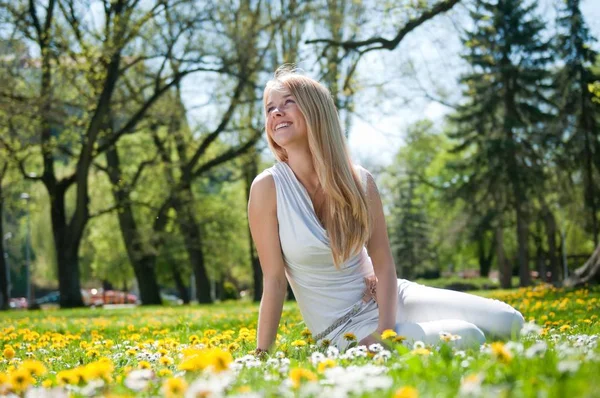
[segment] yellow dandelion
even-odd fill
[[[350,332],[346,332],[348,333],[344,333],[343,338],[347,341],[355,341],[357,340],[356,335]]]
[[[294,347],[303,347],[307,345],[307,342],[303,340],[296,340],[291,343],[291,345]]]
[[[143,360],[138,362],[138,368],[141,369],[151,369],[152,367],[151,363],[147,361],[143,361]]]
[[[35,380],[27,369],[23,368],[19,368],[9,373],[9,383],[13,390],[20,393],[26,390],[29,386],[35,382]]]
[[[306,328],[302,330],[301,335],[301,336],[305,338],[310,337],[312,337],[312,335],[311,331],[307,328]]]
[[[290,371],[289,377],[292,383],[293,388],[298,389],[304,382],[312,382],[317,381],[317,377],[314,373],[307,369],[299,368],[295,368]]]
[[[328,339],[323,339],[320,344],[322,348],[326,348],[330,346],[331,345],[331,341]]]
[[[192,344],[197,344],[200,340],[199,336],[195,335],[191,335],[189,338],[189,342]]]
[[[212,351],[210,356],[211,360],[211,366],[214,372],[221,372],[226,370],[229,368],[229,364],[233,361],[233,359],[230,352],[222,350],[216,349]]]
[[[29,372],[31,376],[36,376],[38,377],[43,375],[47,372],[46,368],[42,362],[34,360],[25,360],[21,365],[21,367],[25,369]]]
[[[571,328],[570,325],[566,324],[562,326],[559,329],[560,332],[563,332],[569,330]]]
[[[207,329],[203,334],[204,337],[209,338],[212,336],[216,335],[218,332],[216,330],[212,329]]]
[[[398,335],[394,337],[393,340],[394,343],[401,343],[406,340],[406,336]]]
[[[3,356],[7,359],[9,360],[13,358],[15,355],[15,351],[12,346],[6,346],[3,352]]]
[[[56,377],[56,378],[59,384],[64,385],[73,385],[77,383],[77,379],[73,373],[72,370],[64,370],[59,372],[58,373]]]
[[[183,395],[187,389],[187,385],[186,381],[181,378],[169,378],[164,382],[163,387],[163,391],[166,397],[178,397]]]
[[[5,385],[3,384],[8,384],[9,380],[8,376],[4,373],[1,373],[0,371],[0,386]]]
[[[165,368],[158,370],[157,375],[160,377],[168,377],[173,375],[173,372],[169,369]]]
[[[397,334],[394,330],[390,329],[387,329],[382,332],[381,337],[384,340],[391,339],[397,336]]]
[[[510,363],[512,359],[512,355],[502,342],[495,342],[490,345],[492,353],[500,362],[509,363]]]
[[[227,347],[228,351],[233,352],[237,351],[238,350],[240,346],[237,343],[233,342],[234,343],[230,343]]]
[[[428,356],[432,353],[431,352],[429,349],[421,347],[420,347],[412,350],[412,353],[416,355],[427,356]]]
[[[41,384],[43,388],[48,389],[52,388],[53,386],[53,381],[49,379],[45,379]],[[2,384],[1,381],[0,384]]]
[[[320,361],[317,367],[317,371],[320,373],[324,373],[325,370],[329,368],[332,368],[336,366],[336,362],[332,359],[329,358],[324,360]]]
[[[167,366],[173,364],[174,360],[171,357],[167,356],[163,356],[159,358],[159,363],[162,365]]]
[[[419,395],[417,390],[413,387],[409,386],[404,386],[406,387],[402,387],[395,391],[394,396],[394,398],[418,398]]]

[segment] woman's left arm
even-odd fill
[[[396,270],[390,247],[383,207],[379,192],[374,180],[369,172],[367,175],[367,195],[369,204],[369,208],[372,218],[372,233],[367,245],[367,250],[373,264],[375,274],[378,280],[376,292],[379,314],[378,327],[376,331],[380,335],[385,329],[395,329],[398,300],[398,291]]]

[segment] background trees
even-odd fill
[[[394,111],[405,105],[389,93],[405,91],[394,79],[405,74],[402,69],[387,68],[378,83],[369,68],[383,58],[400,56],[403,41],[429,35],[428,24],[449,15],[462,41],[462,77],[453,83],[456,94],[439,100],[455,108],[447,118],[396,126],[404,140],[389,142],[399,153],[379,176],[388,214],[390,235],[400,275],[410,278],[473,269],[481,275],[498,274],[506,287],[515,271],[525,286],[533,273],[557,283],[568,268],[584,262],[598,244],[600,201],[599,65],[596,42],[578,0],[570,0],[558,6],[556,16],[543,14],[533,2],[516,0],[444,0],[403,4],[334,1],[226,2],[115,0],[111,1],[48,0],[44,2],[0,1],[0,170],[1,174],[0,211],[3,215],[0,266],[0,294],[4,307],[10,278],[14,295],[26,296],[25,263],[30,250],[34,286],[60,289],[62,306],[82,306],[80,287],[97,286],[103,281],[138,292],[144,304],[160,304],[160,289],[175,292],[187,302],[193,298],[207,303],[223,295],[225,283],[260,299],[261,269],[248,233],[245,212],[248,188],[254,176],[272,162],[262,138],[262,87],[277,66],[292,61],[330,87],[350,136],[360,114],[381,115],[385,107]],[[20,194],[30,194],[31,246],[25,242],[27,209]],[[369,89],[386,96],[369,103],[365,94]],[[436,71],[435,79],[447,79],[444,71]],[[375,165],[379,159],[364,159]]]

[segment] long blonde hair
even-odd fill
[[[285,87],[295,98],[298,106],[306,121],[309,148],[312,156],[312,161],[325,197],[324,205],[326,210],[323,222],[328,234],[335,266],[338,267],[347,260],[361,251],[371,234],[371,221],[366,193],[361,188],[361,179],[355,170],[349,156],[336,107],[328,89],[315,80],[299,74],[288,66],[283,66],[276,71],[274,79],[267,83],[264,94],[264,102],[266,103],[269,90]],[[289,160],[285,149],[275,143],[267,130],[268,144],[278,161],[284,162]],[[267,129],[269,123],[265,123]]]

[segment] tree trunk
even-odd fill
[[[5,310],[9,309],[9,293],[8,280],[7,276],[9,271],[7,262],[5,261],[5,257],[3,221],[3,213],[4,201],[2,187],[2,175],[0,175],[0,310]]]
[[[481,234],[478,240],[478,251],[480,274],[481,277],[489,277],[489,272],[491,268],[493,258],[494,250],[494,246],[493,241],[490,245],[489,252],[486,253],[485,242],[486,244],[486,234]]]
[[[506,260],[504,248],[504,241],[503,236],[504,232],[501,224],[496,227],[495,233],[496,247],[496,253],[498,268],[500,275],[500,284],[503,289],[510,289],[512,286],[512,272],[510,264]]]
[[[260,302],[263,290],[263,275],[260,263],[249,228],[248,227],[249,247],[249,252],[253,276],[253,302]],[[251,184],[258,173],[258,156],[255,149],[248,156],[249,160],[245,169],[245,177],[246,199],[249,200]]]
[[[586,284],[596,284],[600,283],[600,245],[598,245],[590,258],[586,262],[584,265],[574,271],[564,282],[564,286],[571,287],[580,286]]]
[[[172,275],[178,291],[181,298],[184,304],[190,304],[190,295],[188,289],[185,285],[181,276],[181,271],[177,265],[173,264],[171,267]]]
[[[57,253],[58,273],[60,297],[60,308],[70,308],[83,307],[84,303],[82,297],[80,285],[78,256],[79,242],[71,242],[66,239],[67,236],[59,238],[55,237],[57,243],[56,247]]]
[[[526,215],[521,203],[517,203],[516,215],[517,219],[517,230],[518,252],[519,271],[520,281],[520,287],[531,286],[531,277],[529,263],[528,242],[529,238],[528,223]]]
[[[551,282],[555,284],[561,279],[560,266],[558,247],[556,243],[557,229],[555,218],[553,214],[546,204],[544,204],[542,214],[544,220],[547,238],[549,263],[550,263]]]
[[[113,186],[113,193],[115,201],[119,206],[118,217],[121,232],[129,260],[134,268],[134,273],[137,279],[142,305],[161,305],[160,292],[155,273],[157,255],[155,251],[148,250],[143,243],[143,239],[142,235],[137,227],[130,201],[128,187],[121,184],[123,180],[120,165],[120,159],[116,148],[114,146],[107,150],[106,155],[109,178]]]
[[[199,303],[212,303],[210,291],[210,284],[206,270],[203,252],[202,234],[200,226],[194,216],[191,187],[187,186],[182,191],[182,196],[174,202],[174,207],[177,213],[177,220],[184,242],[195,277],[197,299]]]

